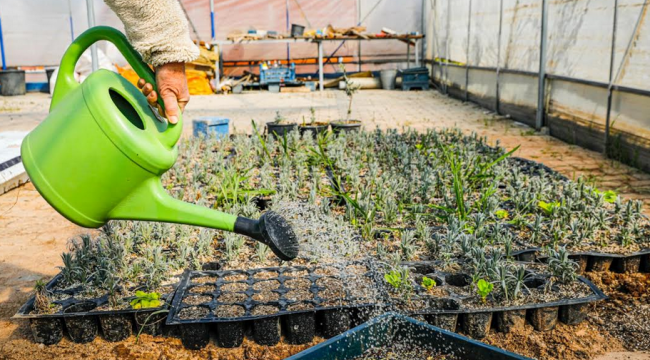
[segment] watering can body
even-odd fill
[[[121,32],[107,27],[96,27],[89,30],[75,40],[63,57],[49,115],[39,126],[26,136],[21,149],[23,163],[35,187],[55,209],[71,221],[85,227],[97,228],[112,219],[151,220],[184,223],[217,228],[232,231],[237,217],[176,200],[165,192],[160,182],[160,176],[173,166],[179,153],[176,145],[182,130],[182,119],[175,125],[160,121],[155,117],[142,93],[122,76],[107,70],[99,70],[93,73],[81,84],[76,83],[73,74],[75,64],[85,49],[98,40],[109,40],[117,46],[138,74],[148,82],[155,84],[153,71],[146,65]]]

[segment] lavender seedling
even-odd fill
[[[558,281],[564,284],[569,284],[573,282],[577,279],[577,274],[578,264],[569,258],[569,253],[565,247],[560,247],[557,251],[553,249],[548,249],[549,255],[548,265],[551,273]]]

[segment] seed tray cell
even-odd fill
[[[650,259],[650,249],[644,249],[637,252],[625,255],[619,254],[592,252],[571,252],[569,256],[579,263],[581,271],[606,271],[610,270],[622,273],[627,273],[650,272],[650,266],[648,266]],[[542,249],[537,247],[532,247],[521,250],[514,251],[512,255],[520,261],[538,261],[545,262],[547,257],[541,255]]]
[[[234,322],[260,319],[290,314],[336,309],[355,308],[375,306],[377,292],[375,291],[376,273],[369,264],[356,263],[343,266],[313,266],[278,267],[246,270],[199,271],[185,271],[167,319],[167,325],[221,322]],[[208,283],[202,283],[196,280],[205,278],[216,279]],[[200,311],[195,309],[190,312],[201,316],[189,316],[190,310],[185,309],[201,307]]]

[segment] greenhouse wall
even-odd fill
[[[650,45],[649,2],[641,0],[497,0],[488,2],[477,0],[425,0],[426,58],[431,68],[433,80],[441,91],[459,99],[471,101],[533,127],[547,127],[550,134],[567,142],[601,152],[606,152],[609,156],[650,172]],[[541,103],[539,97],[543,18],[544,3],[546,7],[545,54],[545,74]],[[543,110],[538,118],[539,103]]]

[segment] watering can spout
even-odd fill
[[[267,212],[258,220],[250,219],[233,215],[175,199],[164,190],[158,178],[154,177],[146,180],[110,212],[109,219],[157,221],[192,225],[228,231],[248,236],[267,245],[281,260],[293,260],[298,254],[298,240],[290,225],[283,217],[272,211]]]

